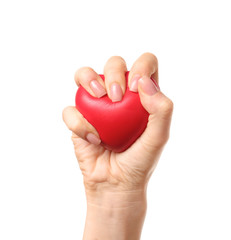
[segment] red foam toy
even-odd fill
[[[84,116],[87,121],[93,125],[98,132],[101,140],[101,144],[106,148],[115,152],[123,152],[132,145],[143,132],[147,125],[149,114],[143,107],[140,101],[139,94],[130,91],[127,87],[124,95],[122,101],[118,102],[112,102],[107,95],[100,98],[96,98],[92,96],[81,86],[77,90],[75,101],[76,107],[80,113]],[[126,72],[126,81],[128,81],[129,72]],[[104,75],[100,75],[103,80],[104,80]]]

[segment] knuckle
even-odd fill
[[[80,73],[89,73],[87,72],[94,70],[92,68],[88,66],[85,66],[78,69],[79,74]]]
[[[69,130],[73,131],[75,134],[79,135],[79,131],[81,128],[81,121],[78,119],[76,119],[72,126],[69,127]]]
[[[146,62],[144,61],[137,61],[134,66],[135,66],[135,68],[137,71],[146,72],[144,73],[148,72],[148,67]]]
[[[137,60],[135,64],[134,64],[136,69],[139,69],[143,74],[147,74],[147,76],[150,72],[150,71],[154,73],[158,68],[158,61],[157,57],[154,54],[147,52],[143,54],[142,54],[140,58]]]
[[[85,66],[80,68],[76,71],[75,75],[75,79],[80,78],[87,78],[92,76],[94,72],[94,71],[91,67]]]
[[[62,117],[63,121],[65,121],[65,117],[68,110],[69,112],[70,106],[68,106],[64,108],[62,112]]]
[[[158,61],[157,57],[155,57],[157,56],[150,52],[146,52],[142,55],[144,56],[152,59],[157,63]]]
[[[124,59],[120,56],[113,56],[109,58],[104,68],[104,71],[111,71],[116,72],[121,71],[121,68],[125,70],[124,71],[126,70],[126,63]]]
[[[112,62],[110,61],[114,62],[119,61],[120,62],[124,62],[125,64],[125,60],[120,56],[113,56],[109,58],[108,62]]]
[[[172,114],[174,106],[173,102],[169,98],[165,98],[164,102],[163,100],[160,107],[160,109],[161,113],[165,116],[170,116]]]

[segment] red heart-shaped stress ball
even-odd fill
[[[121,152],[125,150],[130,147],[143,132],[147,125],[149,114],[143,107],[140,101],[139,94],[129,91],[128,86],[121,102],[112,102],[107,95],[100,98],[92,97],[81,85],[77,91],[75,100],[76,106],[78,110],[85,118],[89,123],[93,125],[98,132],[101,140],[101,144],[106,148],[115,152]],[[129,72],[126,72],[126,81],[128,81]],[[104,76],[100,75],[103,80],[104,80]]]

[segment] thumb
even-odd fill
[[[172,113],[173,111],[173,102],[163,94],[154,82],[148,76],[143,76],[138,83],[138,90],[141,102],[143,106],[150,115],[149,118],[146,130],[145,130],[140,139],[140,140],[147,150],[157,149],[158,148],[162,148],[168,140]]]

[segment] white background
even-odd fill
[[[24,1],[4,1],[0,1],[0,166],[0,239],[48,240],[81,239],[84,226],[86,207],[82,177],[75,157],[71,140],[71,134],[62,121],[62,109],[68,105],[74,105],[74,99],[77,88],[73,79],[75,71],[82,66],[90,66],[101,74],[105,63],[110,56],[119,55],[126,59],[129,70],[134,61],[144,52],[153,52],[159,58],[160,85],[163,92],[173,100],[175,106],[170,140],[154,173],[148,188],[148,209],[142,236],[143,240],[155,239],[162,240],[176,239],[178,240],[231,239],[231,146],[230,142],[231,64],[231,18],[229,1],[178,1],[163,0],[157,1],[99,1],[82,0],[68,1]]]

